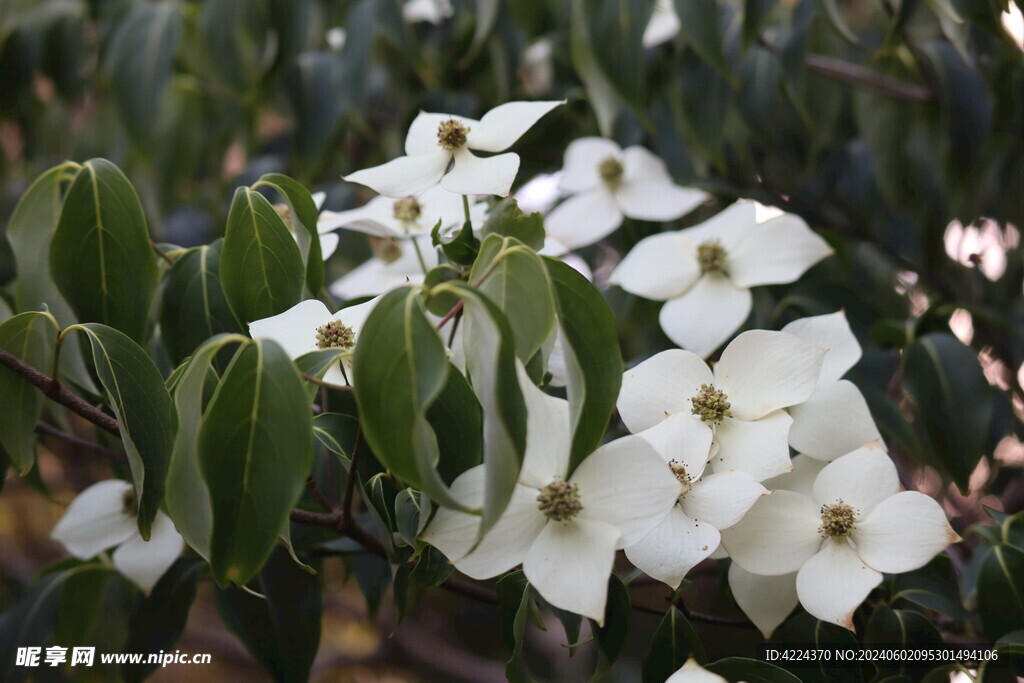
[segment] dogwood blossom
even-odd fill
[[[465,219],[462,195],[450,192],[437,185],[419,195],[397,199],[381,196],[375,197],[361,207],[341,212],[325,211],[321,213],[318,228],[321,234],[344,228],[379,237],[406,238],[429,235],[435,226],[440,222],[442,231],[462,224]],[[470,206],[470,218],[475,226],[481,224],[487,211],[486,203],[474,202]]]
[[[339,243],[339,237],[335,234],[322,230],[324,214],[331,212],[323,212],[318,217],[318,229],[322,261],[326,261],[336,250]],[[301,240],[305,238],[306,232],[304,228],[296,222],[292,220],[290,208],[287,204],[282,203],[274,205],[277,211],[297,242],[301,244]],[[311,195],[317,210],[321,208],[326,196],[324,192],[318,192]]]
[[[430,237],[422,237],[411,240],[398,240],[391,238],[380,238],[370,237],[374,255],[329,285],[329,290],[333,295],[343,299],[350,299],[366,296],[374,296],[406,284],[420,284],[424,280],[425,272],[438,265],[437,250],[432,246]]]
[[[739,470],[759,481],[791,470],[788,434],[792,419],[783,408],[805,401],[815,389],[825,351],[785,332],[753,330],[741,334],[727,346],[713,371],[694,353],[677,349],[668,350],[651,357],[625,373],[617,406],[622,420],[631,432],[637,433],[656,426],[668,417],[679,415],[700,420],[714,428],[717,451],[711,462],[713,471]]]
[[[831,460],[881,438],[863,395],[855,385],[842,377],[861,358],[861,348],[842,311],[832,314],[799,319],[783,327],[784,331],[827,350],[818,384],[810,398],[787,409],[794,421],[789,433],[789,444],[799,452],[824,460]]]
[[[949,525],[940,506],[934,499],[915,491],[899,491],[899,482],[893,461],[877,448],[863,448],[841,457],[826,465],[815,479],[811,496],[780,489],[758,500],[742,520],[722,533],[722,541],[734,562],[753,574],[777,576],[796,572],[796,592],[801,605],[814,617],[853,630],[852,616],[857,607],[882,580],[882,572],[899,573],[918,569],[949,544],[961,540]]]
[[[360,330],[376,303],[375,299],[331,313],[323,302],[311,298],[297,304],[280,314],[248,323],[251,338],[269,339],[280,345],[290,358],[296,359],[305,354],[316,350],[333,348],[354,349]],[[352,357],[350,353],[343,356],[327,370],[323,378],[324,383],[347,386],[352,375]]]
[[[409,23],[428,22],[437,25],[454,15],[454,10],[449,0],[407,0],[402,8],[403,20]]]
[[[754,202],[740,202],[698,225],[681,231],[660,233],[641,240],[613,271],[609,280],[631,293],[649,299],[667,301],[660,311],[659,322],[664,332],[675,344],[706,358],[733,334],[748,317],[752,305],[751,286],[792,283],[813,265],[830,254],[832,249],[797,216],[786,214],[760,224],[756,223]]]
[[[401,198],[417,194],[440,182],[445,189],[462,195],[492,195],[507,196],[518,172],[520,157],[513,152],[483,158],[475,156],[471,150],[486,152],[502,152],[513,144],[542,117],[564,101],[507,102],[491,110],[479,120],[447,114],[421,112],[412,122],[405,141],[405,155],[378,166],[358,171],[345,177],[349,181],[365,185],[386,197]]]
[[[720,531],[738,522],[759,497],[768,491],[748,474],[736,471],[724,471],[702,476],[710,455],[713,437],[711,428],[691,415],[676,414],[637,435],[651,443],[684,488],[677,504],[665,519],[639,541],[625,549],[625,554],[634,565],[650,576],[674,588],[678,587],[689,570],[711,555],[719,547]]]
[[[51,537],[65,546],[72,555],[83,560],[90,559],[106,549],[117,546],[111,557],[114,567],[122,574],[148,593],[181,553],[186,544],[167,515],[158,510],[152,525],[149,542],[143,539],[137,528],[137,504],[133,486],[126,481],[111,479],[94,484],[81,492],[72,502],[51,533]]]
[[[520,378],[527,410],[527,446],[520,476],[510,503],[495,525],[473,550],[480,518],[450,509],[440,509],[424,533],[423,540],[441,550],[460,571],[476,579],[492,578],[522,563],[526,578],[551,605],[603,623],[608,583],[616,550],[633,544],[664,519],[680,494],[681,486],[650,445],[641,437],[629,436],[605,444],[588,456],[571,474],[568,470],[572,437],[568,401],[548,396],[531,384],[520,365]],[[484,465],[463,472],[452,484],[452,495],[469,506],[481,506],[484,493]]]
[[[545,222],[548,235],[569,250],[595,243],[609,234],[621,225],[624,216],[648,221],[668,221],[681,217],[707,200],[705,192],[681,187],[674,183],[663,161],[643,147],[633,146],[623,150],[613,141],[598,137],[588,137],[573,141],[566,150],[564,168],[559,183],[560,191],[572,195],[550,212]]]
[[[642,37],[643,47],[650,48],[673,39],[680,29],[680,21],[672,0],[656,0],[653,12]]]
[[[664,683],[727,683],[726,679],[716,674],[705,669],[698,664],[695,659],[691,658],[686,661],[682,667],[671,675]]]

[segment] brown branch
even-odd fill
[[[687,609],[680,599],[677,603],[677,605],[689,620],[699,622],[715,625],[738,627],[749,629],[756,629],[757,627],[751,622],[745,618],[741,617],[725,617],[698,612]],[[645,613],[664,617],[665,610],[656,608],[641,604],[633,604],[632,608],[637,611]]]
[[[463,309],[464,302],[461,298],[442,318],[437,325],[437,329],[441,329],[453,317]]]
[[[35,427],[35,431],[39,434],[52,437],[86,450],[90,451],[113,461],[120,463],[127,463],[127,459],[125,455],[119,452],[102,446],[94,442],[63,431],[49,424],[39,421]]]
[[[55,378],[50,377],[6,350],[0,349],[0,364],[5,366],[41,390],[46,397],[68,408],[82,417],[115,436],[120,436],[120,429],[116,419],[90,404],[71,392]]]

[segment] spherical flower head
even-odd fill
[[[819,534],[826,537],[849,537],[855,529],[856,513],[854,509],[840,499],[837,503],[820,506],[821,524],[818,528]]]
[[[720,240],[714,239],[703,242],[699,245],[697,251],[697,258],[700,268],[702,274],[725,271],[727,253]]]
[[[448,119],[440,123],[438,127],[437,134],[438,145],[446,150],[453,151],[462,147],[466,144],[469,127],[455,119]]]
[[[583,509],[579,494],[578,485],[574,483],[570,483],[560,479],[556,479],[542,488],[536,499],[540,510],[548,519],[560,522],[566,522],[575,518]]]
[[[397,262],[403,255],[402,249],[398,241],[392,238],[370,238],[370,246],[374,256],[385,264],[389,264]]]
[[[317,328],[316,335],[316,344],[318,348],[323,349],[337,348],[346,349],[352,348],[355,344],[355,334],[352,328],[336,320],[332,320]]]
[[[416,221],[422,215],[422,206],[418,200],[414,197],[408,197],[394,201],[393,206],[393,215],[396,220],[410,222]]]
[[[610,156],[601,161],[598,167],[598,172],[603,182],[610,187],[615,187],[622,181],[624,170],[623,163],[615,156]]]
[[[122,505],[124,514],[136,517],[139,511],[138,500],[134,489],[126,489],[122,497]]]
[[[691,400],[692,407],[691,413],[707,424],[719,425],[725,417],[731,416],[730,409],[730,404],[725,393],[708,384],[702,384],[698,393]]]

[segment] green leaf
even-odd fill
[[[8,368],[4,368],[0,373],[0,446],[7,454],[18,475],[25,475],[35,463],[35,427],[41,416],[45,398],[39,389]],[[57,332],[56,321],[47,313],[26,312],[15,316],[0,324],[0,348],[43,372],[48,372],[52,361]]]
[[[835,31],[845,40],[854,46],[863,47],[863,44],[850,27],[838,5],[836,0],[818,0],[821,7],[826,18]]]
[[[610,665],[619,659],[628,644],[631,630],[632,608],[628,589],[617,575],[611,574],[609,582],[604,625],[599,627],[592,623],[592,628],[597,645],[600,652]]]
[[[178,2],[164,1],[137,5],[119,25],[106,51],[105,60],[118,113],[135,142],[144,149],[156,135],[162,112],[162,97],[171,78],[175,53],[182,34],[181,6]]]
[[[534,252],[513,238],[492,234],[484,239],[479,256],[470,273],[469,280],[503,312],[514,333],[517,358],[526,363],[536,354],[550,334],[555,323],[555,304],[550,280],[542,259]]]
[[[478,54],[488,38],[494,30],[501,8],[501,0],[475,0],[475,28],[473,38],[466,57],[462,60],[464,65],[470,63]]]
[[[510,197],[500,201],[488,211],[487,217],[482,227],[481,235],[484,239],[489,235],[493,234],[515,238],[533,250],[538,251],[543,248],[545,240],[545,232],[542,215],[538,212],[527,214],[523,213],[514,197]]]
[[[281,195],[288,208],[287,220],[288,226],[297,239],[306,272],[306,286],[311,296],[317,296],[323,286],[324,270],[318,228],[318,210],[308,190],[294,179],[279,173],[264,174],[258,182],[253,185],[253,189],[263,186],[271,187]]]
[[[642,667],[642,678],[644,683],[660,683],[664,681],[676,671],[692,656],[703,662],[707,659],[698,635],[683,613],[673,605],[669,609],[661,621],[653,637]]]
[[[581,274],[557,259],[544,258],[554,290],[560,334],[562,339],[567,373],[567,392],[572,418],[573,439],[570,471],[597,447],[603,436],[619,393],[623,369],[618,342],[616,321],[613,313],[601,293]]]
[[[417,537],[422,532],[430,518],[431,508],[430,501],[423,493],[410,488],[406,488],[398,493],[394,502],[396,524],[399,534],[408,546],[415,546]]]
[[[735,78],[726,60],[723,47],[718,4],[715,0],[674,0],[676,11],[680,20],[680,32],[687,44],[707,63],[713,67],[730,83],[735,83]]]
[[[728,657],[708,664],[705,668],[709,671],[720,676],[731,682],[743,681],[747,683],[798,683],[801,679],[784,669],[764,661],[739,657]]]
[[[442,222],[439,220],[432,230],[431,235],[433,246],[441,248],[446,257],[454,263],[460,265],[471,265],[476,261],[480,246],[480,241],[473,235],[473,227],[470,221],[465,221],[458,233],[445,242],[441,237],[440,232]]]
[[[583,0],[585,23],[589,44],[595,47],[592,53],[596,64],[615,92],[627,102],[635,106],[642,104],[645,82],[644,53],[642,38],[655,4],[653,0]]]
[[[623,105],[623,100],[603,71],[596,57],[597,50],[592,42],[587,23],[588,12],[585,0],[572,0],[572,16],[570,30],[571,57],[573,65],[586,90],[588,100],[594,111],[601,134],[611,138],[615,124]]]
[[[449,369],[446,383],[441,393],[428,409],[426,416],[437,436],[439,455],[438,471],[445,482],[450,484],[459,474],[481,463],[483,448],[483,420],[481,408],[472,388],[464,376],[453,365]]]
[[[903,358],[903,385],[916,407],[915,413],[924,435],[922,450],[928,462],[952,478],[962,492],[967,493],[969,477],[985,451],[994,406],[991,392],[975,353],[950,334],[932,333],[915,340],[905,351]]]
[[[198,581],[206,566],[202,560],[193,556],[187,556],[178,559],[162,576],[148,595],[138,602],[133,611],[129,624],[129,636],[121,650],[125,652],[147,652],[170,651],[184,631],[191,606],[195,599]],[[123,680],[132,682],[145,680],[157,668],[156,664],[122,665]]]
[[[149,314],[158,279],[158,271],[139,197],[129,181],[115,165],[103,159],[93,159],[85,163],[66,194],[59,221],[51,243],[50,266],[54,281],[81,320],[101,323],[121,331],[140,344],[145,342],[149,324]]]
[[[743,47],[748,47],[758,41],[763,24],[778,4],[778,0],[744,0],[744,10],[742,30]]]
[[[530,608],[530,590],[529,585],[522,572],[518,570],[500,579],[496,584],[498,608],[499,627],[506,646],[512,653],[506,667],[506,676],[509,681],[516,683],[532,681],[523,654],[524,635]]]
[[[159,371],[145,351],[121,331],[96,323],[85,323],[66,328],[64,335],[78,329],[83,332],[90,344],[96,373],[120,427],[120,435],[128,460],[139,508],[138,527],[143,537],[148,540],[151,524],[164,499],[164,490],[177,427],[177,417],[169,394]]]
[[[246,648],[273,676],[276,681],[302,683],[309,680],[311,667],[320,643],[322,610],[322,592],[318,577],[303,570],[301,566],[293,562],[284,547],[277,547],[252,585],[252,589],[264,597],[258,597],[238,588],[216,589],[215,602],[219,613],[226,626],[241,639]]]
[[[879,648],[907,648],[918,647],[925,648],[943,645],[943,639],[934,625],[923,615],[917,612],[905,610],[894,610],[883,604],[878,604],[874,610],[868,622],[864,636],[864,645]],[[911,674],[917,669],[908,667],[906,662],[896,662],[876,662],[879,672],[891,675]]]
[[[273,341],[256,340],[242,346],[231,361],[203,417],[198,444],[199,466],[209,490],[213,516],[209,563],[219,585],[243,585],[257,573],[270,554],[289,519],[289,513],[300,497],[313,462],[311,412],[301,379],[287,354]]]
[[[1024,628],[1024,550],[1008,545],[1002,544],[991,547],[985,554],[979,572],[977,584],[977,598],[978,610],[984,630],[991,643],[1009,633]]]
[[[228,216],[220,263],[220,274],[225,296],[232,311],[241,322],[248,323],[282,313],[300,301],[302,296],[304,273],[301,254],[297,243],[277,212],[263,196],[247,187],[241,187],[236,190]]]
[[[173,362],[180,363],[206,340],[220,333],[242,332],[241,327],[233,315],[225,297],[219,274],[219,265],[223,240],[217,240],[210,244],[190,249],[176,258],[163,283],[161,315],[161,334]]]

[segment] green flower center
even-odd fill
[[[399,259],[403,254],[402,249],[398,242],[392,238],[382,238],[370,237],[370,243],[371,251],[375,257],[387,264],[393,263]]]
[[[333,320],[317,328],[316,335],[316,344],[318,348],[323,349],[338,348],[345,349],[349,349],[353,347],[355,343],[355,334],[352,328],[336,320]]]
[[[133,516],[137,516],[139,511],[138,500],[133,489],[127,489],[123,495],[122,500],[123,512],[128,515]]]
[[[716,389],[712,385],[702,384],[698,393],[691,400],[692,408],[691,412],[704,422],[708,424],[719,425],[725,417],[731,416],[730,404],[725,393]]]
[[[407,197],[406,198],[395,201],[393,207],[393,215],[396,220],[407,222],[412,222],[418,219],[422,212],[422,206],[415,197]]]
[[[668,464],[669,467],[678,481],[683,485],[683,491],[680,497],[684,496],[692,489],[693,485],[692,479],[686,470],[684,465],[677,460],[672,459]]]
[[[621,181],[624,171],[623,165],[618,158],[612,156],[602,160],[598,166],[598,172],[603,182],[610,186],[615,186]]]
[[[698,246],[697,259],[702,273],[721,272],[725,272],[727,252],[719,240],[710,240],[703,243]]]
[[[454,119],[449,119],[440,123],[438,128],[437,137],[439,146],[451,151],[459,148],[466,144],[467,139],[467,135],[470,129],[461,122]]]
[[[823,505],[820,509],[821,523],[817,531],[822,535],[828,537],[848,537],[855,529],[855,510],[849,505],[840,500],[836,503],[829,505]]]
[[[538,506],[542,513],[549,519],[561,522],[568,521],[576,517],[583,508],[580,498],[577,485],[561,480],[555,480],[543,487],[537,497]]]

